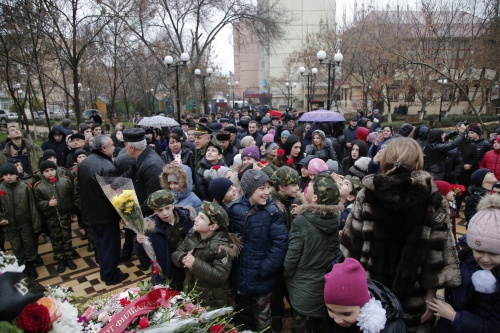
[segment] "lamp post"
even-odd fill
[[[229,80],[227,84],[230,89],[232,85],[232,109],[235,110],[235,95],[234,90],[235,92],[235,87],[239,85],[239,83],[238,81],[234,81],[234,84],[231,84],[231,83]]]
[[[311,85],[314,78],[317,74],[318,73],[318,69],[316,68],[312,68],[310,73],[305,74],[306,72],[306,68],[303,66],[299,68],[299,72],[300,72],[302,76],[306,76],[307,78],[307,110],[309,113],[310,109],[310,95],[311,91],[310,86]]]
[[[448,81],[447,79],[440,79],[436,81],[438,82],[438,84],[442,85],[441,94],[439,110],[439,122],[441,122],[442,114],[442,106],[443,96],[445,92],[444,90],[445,85],[449,82]]]
[[[155,98],[154,93],[154,89],[152,88],[151,87],[150,92],[152,100],[151,107],[152,107],[151,112],[151,116],[154,116],[155,111],[154,100]]]
[[[343,60],[343,56],[339,51],[335,54],[333,58],[333,62],[327,59],[327,55],[325,51],[321,50],[317,52],[317,57],[321,65],[326,58],[327,62],[325,63],[328,67],[328,76],[327,91],[328,89],[327,96],[327,110],[330,110],[331,104],[331,94],[330,85],[332,77],[331,76],[331,69],[333,64],[334,69],[333,84],[333,93],[335,94],[335,81],[336,77],[335,72],[336,67],[340,67]],[[338,112],[338,106],[336,102],[335,96],[334,94],[334,100],[337,107]]]
[[[180,124],[181,120],[181,117],[179,89],[179,73],[178,71],[179,67],[184,67],[190,59],[190,57],[188,53],[182,53],[180,57],[180,61],[179,62],[178,60],[176,64],[173,64],[174,60],[172,56],[166,56],[164,59],[164,64],[168,66],[166,68],[175,67],[176,79],[176,104],[178,115],[178,119],[177,119]]]
[[[194,74],[202,78],[202,83],[203,97],[204,101],[203,104],[204,110],[204,114],[208,109],[206,97],[206,91],[205,80],[208,76],[209,78],[213,72],[213,69],[209,67],[209,68],[206,69],[206,75],[202,75],[200,69],[195,69]]]

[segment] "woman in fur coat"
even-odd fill
[[[429,173],[421,170],[423,165],[423,154],[417,142],[412,139],[402,137],[391,140],[383,151],[381,161],[381,174],[369,175],[363,179],[364,188],[358,193],[354,206],[341,234],[340,243],[344,256],[356,259],[363,265],[369,278],[378,281],[389,288],[401,302],[405,312],[404,318],[410,332],[430,332],[434,323],[432,312],[426,305],[425,301],[434,299],[437,289],[459,286],[461,281],[458,258],[451,229],[448,205],[445,198],[439,193]]]

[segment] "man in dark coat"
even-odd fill
[[[57,164],[58,166],[62,166],[63,160],[62,160],[65,148],[67,147],[65,139],[66,135],[65,130],[60,125],[55,125],[49,133],[48,135],[48,139],[43,142],[40,148],[44,151],[48,149],[52,149],[56,152]]]
[[[81,214],[83,222],[91,225],[96,251],[97,258],[99,263],[101,280],[108,285],[112,285],[117,284],[127,279],[130,274],[121,272],[117,267],[119,262],[121,243],[119,222],[121,218],[107,198],[97,180],[96,175],[107,177],[118,177],[116,169],[112,161],[112,155],[114,151],[114,146],[112,140],[103,134],[94,138],[94,148],[91,154],[79,165],[78,174],[78,189],[81,199]]]

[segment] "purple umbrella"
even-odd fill
[[[322,110],[318,110],[316,111],[306,112],[300,117],[299,122],[339,122],[344,121],[345,123],[345,118],[340,113],[335,111]]]

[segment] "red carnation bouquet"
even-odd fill
[[[463,185],[457,184],[452,184],[451,186],[451,190],[454,191],[456,196],[462,195],[462,194],[466,189]]]

